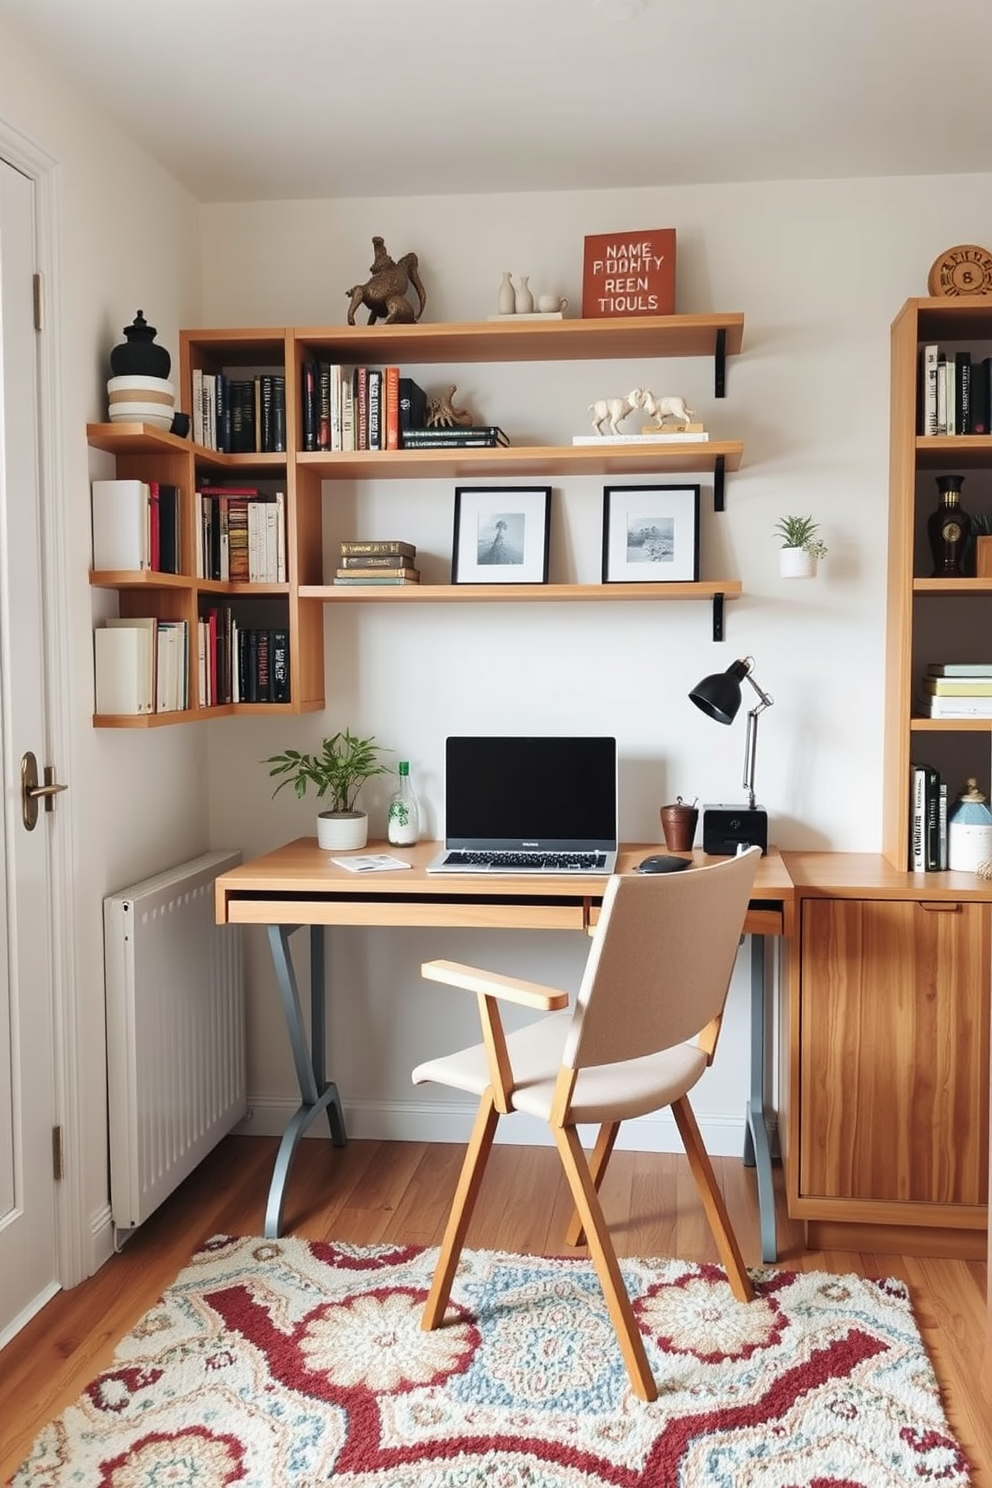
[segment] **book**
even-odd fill
[[[416,570],[386,574],[380,572],[372,571],[360,575],[352,571],[344,573],[339,572],[334,581],[336,585],[368,586],[373,585],[396,585],[400,586],[419,583],[419,574]]]
[[[933,718],[992,718],[992,696],[980,697],[934,697],[927,699],[926,716]]]
[[[920,431],[924,436],[936,436],[938,416],[937,388],[939,345],[931,343],[924,346],[922,354],[921,381],[921,416]]]
[[[410,555],[395,553],[386,554],[341,554],[339,572],[343,570],[368,570],[372,569],[393,570],[401,570],[410,566]]]
[[[970,405],[970,433],[974,435],[987,435],[992,433],[992,358],[988,358],[972,361],[971,372]]]
[[[94,633],[96,653],[96,713],[142,714],[154,712],[156,707],[157,632],[159,624],[154,617],[108,618]]]
[[[306,359],[302,367],[302,438],[304,451],[311,452],[328,445],[318,445],[318,392],[320,373],[320,364],[314,359]]]
[[[404,449],[422,449],[509,446],[510,440],[498,426],[466,426],[453,428],[437,428],[400,432],[400,447]]]
[[[335,571],[337,580],[358,581],[365,579],[376,579],[388,581],[403,580],[411,582],[419,582],[419,571],[414,567],[405,566],[391,569],[387,572],[375,567],[339,568]]]
[[[389,365],[384,370],[383,386],[384,390],[384,433],[383,448],[388,449],[399,449],[399,366]]]
[[[289,635],[288,629],[279,627],[272,630],[270,638],[271,672],[271,701],[286,703],[290,702]]]
[[[150,569],[150,483],[134,479],[94,480],[91,484],[91,503],[93,550],[93,569],[100,571],[144,571]]]
[[[946,354],[939,351],[936,372],[936,423],[934,433],[939,436],[948,434],[948,387]]]
[[[992,662],[984,663],[963,663],[932,663],[927,666],[927,675],[939,677],[963,677],[992,678]]]
[[[688,433],[679,432],[667,433],[660,430],[656,433],[629,435],[602,435],[572,436],[572,446],[607,445],[642,445],[664,443],[692,443],[707,442],[710,436],[708,432]]]
[[[368,438],[367,449],[372,450],[381,450],[384,446],[383,404],[382,400],[383,376],[381,369],[370,367],[367,372],[368,386]]]
[[[925,872],[925,803],[926,771],[924,766],[913,764],[911,768],[910,778],[911,786],[910,809],[909,856],[908,868],[910,872]]]
[[[957,433],[965,435],[972,433],[971,424],[970,397],[971,387],[971,351],[964,350],[955,352],[955,378],[957,421]]]
[[[343,556],[349,555],[372,554],[403,554],[412,558],[416,555],[416,547],[408,542],[397,540],[347,540],[340,543],[340,551]]]
[[[618,316],[671,315],[675,311],[676,232],[673,228],[589,235],[584,238],[582,316],[586,319]]]
[[[354,424],[355,428],[354,449],[359,451],[368,449],[368,367],[358,366],[354,369],[353,378]]]
[[[925,765],[924,796],[925,809],[924,830],[924,847],[925,871],[936,871],[939,867],[939,810],[940,774],[933,766]]]
[[[158,483],[159,549],[159,570],[166,573],[179,574],[181,553],[181,511],[180,490],[178,486],[170,483]]]
[[[944,677],[926,676],[923,680],[923,686],[926,693],[933,696],[956,697],[977,697],[981,696],[992,697],[992,676],[976,677]]]
[[[399,391],[399,425],[401,432],[423,428],[426,420],[427,408],[427,396],[425,391],[414,379],[400,376],[398,385]]]

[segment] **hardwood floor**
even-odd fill
[[[275,1139],[228,1137],[187,1181],[92,1279],[54,1298],[0,1354],[0,1482],[7,1483],[44,1423],[75,1399],[90,1378],[109,1363],[117,1340],[152,1305],[199,1244],[213,1233],[260,1234]],[[353,1141],[340,1150],[323,1141],[305,1141],[298,1152],[286,1205],[285,1231],[310,1238],[332,1237],[358,1244],[395,1240],[426,1245],[438,1243],[463,1151],[449,1144]],[[790,1268],[901,1276],[911,1288],[916,1316],[937,1374],[951,1427],[973,1463],[975,1488],[992,1488],[992,1406],[981,1384],[986,1312],[986,1266],[981,1263],[803,1250],[800,1228],[786,1219],[779,1201],[779,1264]],[[602,1194],[619,1253],[717,1259],[685,1160],[680,1156],[616,1152]],[[469,1246],[562,1254],[571,1207],[553,1149],[498,1146],[494,1150],[468,1238]],[[748,1265],[761,1264],[753,1175],[734,1159],[717,1159],[715,1166]]]

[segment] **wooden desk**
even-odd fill
[[[302,1100],[281,1140],[268,1196],[264,1233],[269,1239],[279,1236],[285,1190],[297,1144],[308,1126],[326,1110],[333,1144],[343,1146],[347,1139],[337,1086],[325,1076],[325,927],[353,926],[537,929],[572,929],[588,933],[596,921],[605,884],[603,877],[430,876],[425,870],[440,844],[426,841],[411,848],[392,849],[383,843],[370,843],[368,851],[390,851],[413,865],[393,872],[354,873],[334,865],[312,838],[302,838],[220,875],[216,885],[216,917],[219,923],[253,924],[266,927]],[[776,1260],[771,1153],[764,1107],[765,1043],[765,939],[792,933],[794,910],[793,884],[777,851],[771,848],[760,864],[744,929],[752,937],[751,1075],[744,1162],[756,1167],[763,1260]],[[305,925],[311,934],[311,1016],[308,1042],[288,938]],[[618,872],[630,872],[645,855],[660,851],[657,844],[629,844],[620,849]],[[712,861],[700,852],[684,855],[699,863]]]

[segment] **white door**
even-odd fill
[[[40,777],[47,766],[38,421],[38,355],[33,306],[33,276],[36,269],[34,184],[25,174],[0,160],[0,766],[3,784],[3,850],[0,856],[0,1345],[58,1289],[53,1134],[55,1119],[49,857],[54,817],[42,804],[34,830],[27,830],[22,819],[22,757],[30,750],[36,757]]]

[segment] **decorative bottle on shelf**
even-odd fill
[[[136,375],[168,379],[171,368],[171,357],[167,349],[153,341],[158,332],[155,327],[148,324],[140,308],[132,324],[124,328],[125,341],[114,347],[110,354],[110,367],[114,376]]]
[[[503,271],[502,279],[498,290],[497,301],[497,310],[500,315],[514,314],[516,309],[516,292],[509,271]]]
[[[534,310],[534,297],[529,285],[529,275],[521,275],[519,284],[516,289],[515,296],[515,312],[519,314],[531,314]]]
[[[417,843],[419,836],[419,810],[410,782],[408,761],[400,761],[398,765],[398,788],[390,800],[387,819],[387,838],[389,843],[398,846],[407,846]]]
[[[971,526],[971,517],[961,508],[960,499],[964,476],[953,474],[936,477],[936,482],[940,496],[939,505],[928,519],[927,530],[934,562],[933,577],[963,577],[963,559]]]
[[[992,813],[989,809],[986,796],[980,791],[976,777],[968,777],[965,788],[948,814],[948,868],[957,871],[977,872],[992,861]]]

